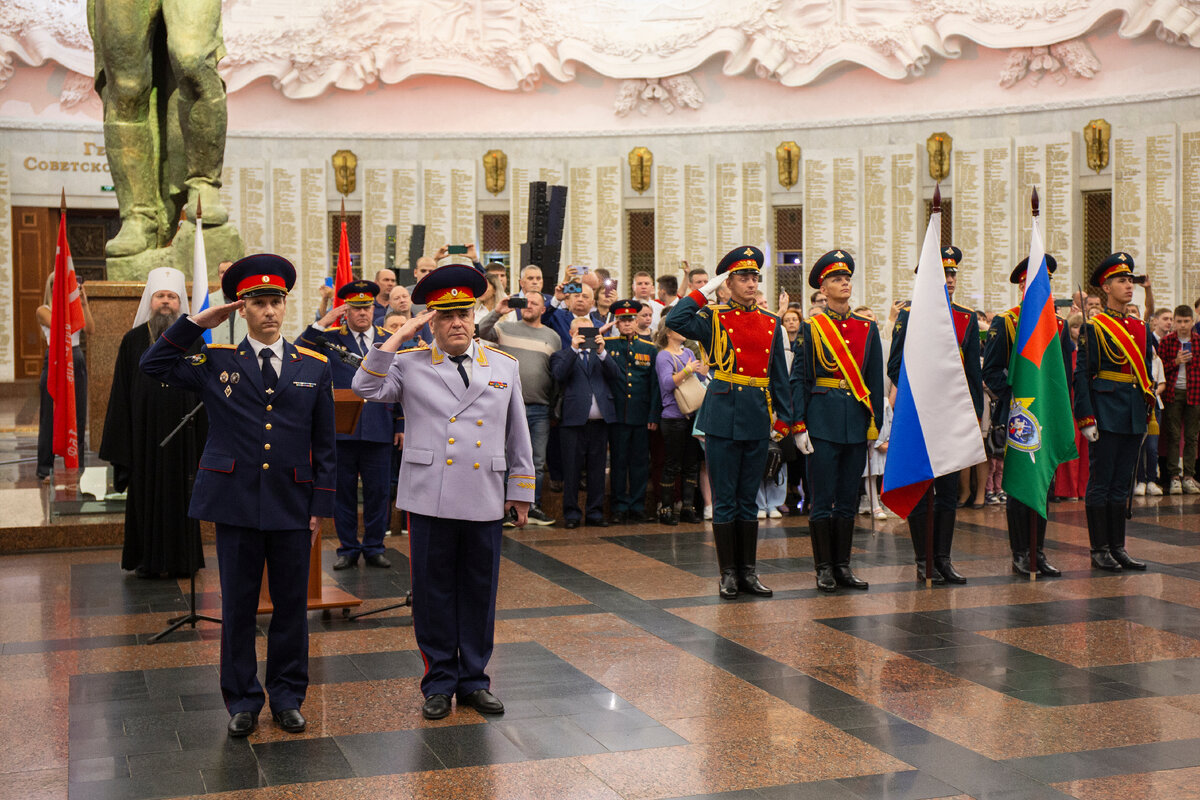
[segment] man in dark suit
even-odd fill
[[[307,589],[310,549],[319,535],[319,519],[334,515],[335,436],[332,379],[327,357],[285,341],[280,332],[286,310],[286,295],[296,280],[295,268],[283,257],[264,254],[248,256],[231,266],[222,279],[224,294],[237,300],[176,321],[140,360],[143,372],[165,383],[201,394],[209,420],[208,437],[194,484],[189,516],[215,522],[222,609],[220,684],[230,719],[228,735],[241,738],[254,730],[265,696],[258,679],[255,640],[257,607],[263,570],[267,564],[273,612],[267,637],[266,687],[275,721],[285,732],[303,732],[306,723],[300,711],[308,683]],[[210,344],[191,357],[184,354],[205,331],[220,326],[237,310],[246,319],[249,335],[238,345]]]
[[[571,343],[551,356],[551,373],[564,388],[562,418],[559,428],[564,476],[563,513],[566,529],[578,528],[583,515],[577,502],[581,472],[586,464],[588,477],[586,519],[588,525],[603,527],[609,525],[604,517],[605,471],[608,425],[617,421],[612,388],[621,381],[621,369],[606,351],[604,337],[597,333],[588,342],[579,330],[594,325],[586,315],[571,322],[569,332]]]
[[[571,347],[571,326],[575,319],[586,320],[583,324],[600,327],[605,324],[603,318],[593,311],[594,295],[592,288],[579,282],[568,282],[562,286],[563,298],[559,307],[547,306],[541,321],[561,336],[563,348]]]
[[[355,430],[350,434],[337,433],[337,480],[335,525],[339,541],[338,556],[333,566],[334,571],[355,566],[361,554],[366,565],[387,569],[392,565],[384,554],[384,538],[388,523],[390,476],[392,448],[403,428],[403,422],[390,403],[368,402],[364,406]],[[360,357],[365,356],[375,342],[384,342],[390,334],[372,321],[374,298],[381,288],[372,281],[358,280],[344,285],[336,294],[342,302],[302,334],[301,341],[317,350],[322,339],[330,346]],[[336,357],[331,363],[334,387],[349,390],[357,368]],[[363,498],[362,511],[364,534],[361,543],[358,538],[358,487],[361,476]],[[339,327],[332,327],[343,315],[345,319]]]

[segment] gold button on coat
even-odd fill
[[[273,410],[273,406],[270,404],[269,404],[265,407],[266,411],[271,411]]]
[[[267,430],[271,430],[272,429],[272,425],[269,423],[268,422],[265,426],[266,431]]]
[[[452,465],[453,463],[453,459],[451,458],[447,458],[446,461],[447,465]]]
[[[269,463],[263,463],[262,467],[264,470],[269,469]]]
[[[448,439],[448,443],[451,444],[451,445],[455,443],[455,439],[452,437]]]
[[[271,448],[271,444],[269,443],[265,443],[264,445],[264,449],[269,451]]]

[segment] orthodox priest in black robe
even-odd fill
[[[187,576],[204,565],[198,522],[187,515],[191,490],[207,427],[203,409],[162,448],[159,444],[199,402],[196,394],[168,386],[145,375],[139,367],[140,357],[163,332],[188,309],[184,273],[168,267],[151,270],[133,329],[126,333],[119,347],[99,455],[115,467],[114,489],[127,491],[124,544],[121,567],[135,572],[138,577]],[[202,340],[192,347],[198,354]]]

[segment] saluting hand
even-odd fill
[[[245,300],[239,300],[232,303],[208,308],[201,312],[190,317],[193,323],[203,328],[212,329],[227,321],[232,314],[245,305]]]
[[[397,352],[402,344],[411,339],[432,319],[436,312],[434,309],[427,309],[408,320],[389,337],[380,347],[382,351],[393,353]]]
[[[318,326],[326,329],[332,326],[338,319],[342,317],[346,309],[344,303],[333,308],[318,321]]]

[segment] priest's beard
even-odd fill
[[[151,316],[148,322],[149,330],[152,340],[156,340],[169,327],[178,320],[180,314],[165,310]]]

